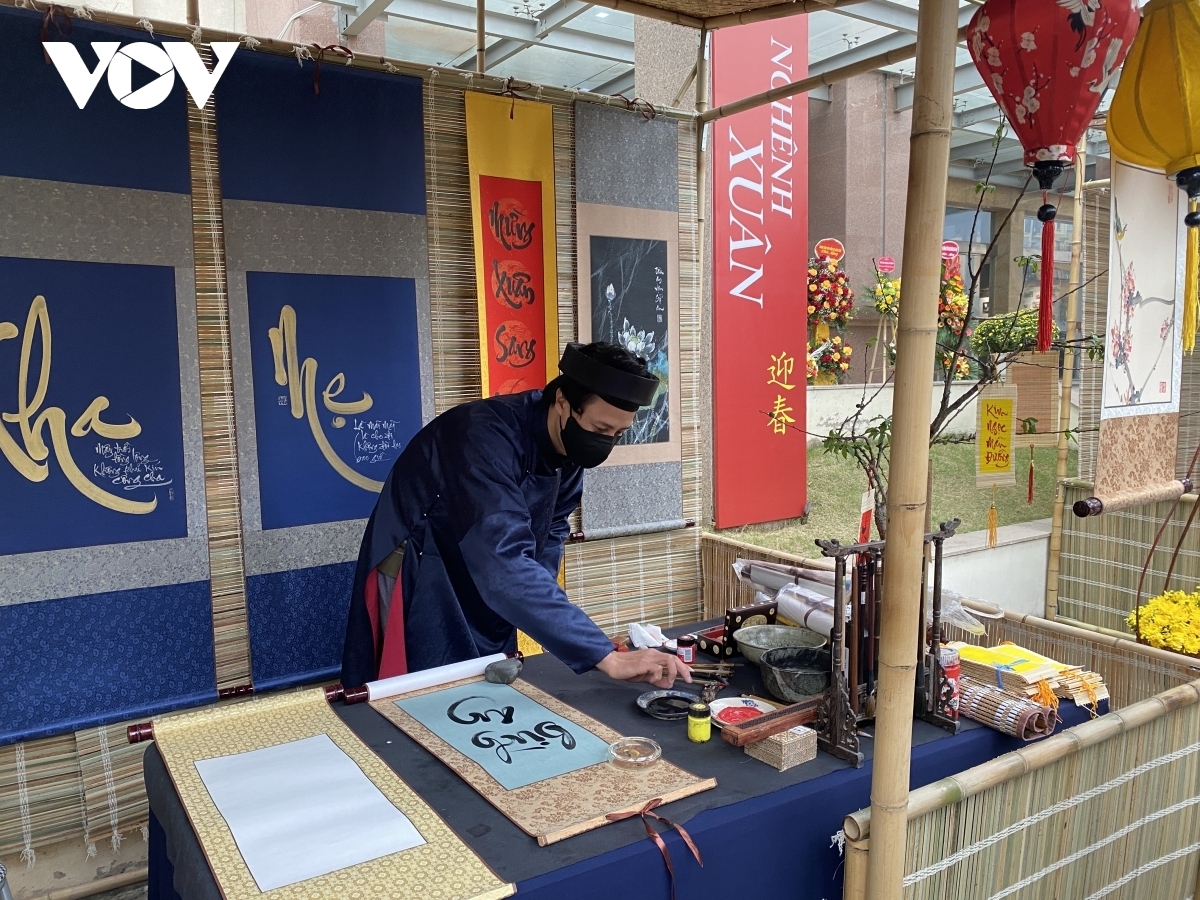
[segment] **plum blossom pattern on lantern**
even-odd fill
[[[968,27],[968,49],[984,81],[1012,125],[1025,150],[1025,164],[1073,161],[1076,139],[1091,120],[1103,92],[1111,85],[1138,27],[1138,12],[1135,0],[987,0]]]

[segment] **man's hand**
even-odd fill
[[[665,689],[670,688],[676,679],[680,678],[686,683],[692,683],[690,668],[677,656],[652,649],[645,649],[628,652],[613,652],[599,662],[596,667],[610,678],[636,683],[643,682]]]

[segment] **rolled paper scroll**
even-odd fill
[[[777,596],[779,607],[779,613],[788,619],[828,638],[831,634],[834,621],[833,601],[800,585],[788,584],[782,588]]]
[[[341,699],[348,705],[385,698],[478,676],[482,676],[490,664],[512,658],[521,658],[521,653],[511,654],[499,653],[488,656],[371,682],[363,686],[346,688],[339,684],[326,686],[322,689],[325,700],[330,703]],[[132,744],[154,739],[154,726],[152,722],[133,724],[127,728],[127,741]]]
[[[1161,484],[1134,489],[1125,490],[1106,495],[1089,497],[1075,502],[1072,508],[1075,515],[1082,518],[1158,502],[1178,500],[1183,494],[1191,492],[1193,485],[1189,479],[1171,481]]]
[[[1176,479],[1176,460],[1179,422],[1178,413],[1161,413],[1110,418],[1101,420],[1094,483],[1095,496],[1074,503],[1073,514],[1081,518],[1162,501],[1174,501],[1193,488],[1190,481]]]
[[[499,653],[488,656],[406,674],[368,683],[365,687],[367,696],[361,699],[377,700],[483,675],[488,665],[509,658],[507,654]],[[346,700],[347,704],[353,702],[348,692]]]
[[[661,522],[643,523],[599,528],[573,533],[569,536],[572,542],[590,541],[620,537],[665,532],[694,527],[694,520],[675,519]]]

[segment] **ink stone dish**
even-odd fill
[[[696,695],[676,690],[656,690],[641,694],[636,701],[639,708],[644,712],[657,719],[668,721],[681,720],[687,718],[689,706],[697,700]]]

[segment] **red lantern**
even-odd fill
[[[1049,203],[1049,192],[1057,178],[1075,160],[1075,147],[1093,118],[1106,89],[1115,78],[1137,31],[1140,16],[1134,0],[990,0],[977,10],[967,29],[968,47],[975,64],[1025,150],[1025,164],[1032,167],[1044,194],[1038,217],[1043,222],[1038,347],[1043,352],[1050,348],[1053,320],[1054,206]]]

